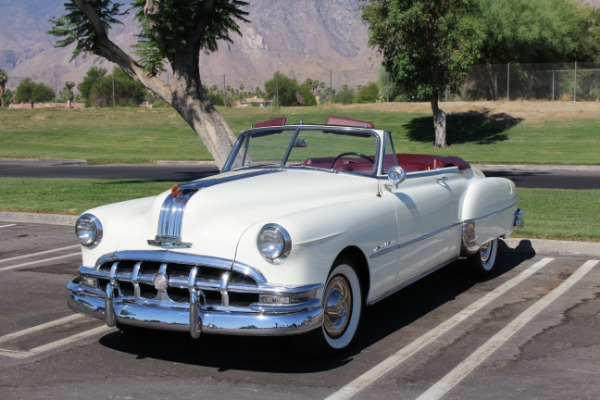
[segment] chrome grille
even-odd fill
[[[217,310],[225,308],[235,309],[246,308],[251,304],[259,301],[259,283],[253,277],[246,275],[242,272],[226,269],[221,266],[201,265],[176,261],[167,261],[128,259],[109,259],[99,263],[94,272],[85,275],[96,277],[97,289],[105,291],[108,283],[112,283],[115,288],[115,296],[126,300],[130,298],[146,300],[157,300],[178,303],[189,303],[192,291],[198,291],[200,298],[200,307],[206,310]],[[161,290],[157,289],[154,282],[158,275],[166,276],[166,287]]]

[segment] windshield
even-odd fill
[[[376,158],[378,145],[378,141],[376,135],[366,130],[329,127],[320,128],[292,126],[288,128],[277,127],[245,132],[239,139],[228,161],[224,170],[233,170],[245,168],[258,168],[272,166],[277,166],[295,168],[314,168],[370,175],[375,173],[377,162]]]

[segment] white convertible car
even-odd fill
[[[83,263],[76,278],[68,285],[68,304],[73,310],[105,320],[108,325],[126,329],[137,327],[188,332],[194,339],[204,334],[250,335],[294,335],[298,344],[318,355],[331,355],[346,349],[355,337],[365,308],[457,259],[464,259],[475,273],[489,273],[497,258],[497,238],[509,236],[522,222],[515,186],[509,179],[489,178],[460,158],[396,153],[390,132],[375,129],[372,123],[330,116],[325,125],[285,124],[285,118],[262,122],[241,134],[222,172],[216,176],[178,185],[159,195],[95,208],[80,216],[75,229],[82,246]]]

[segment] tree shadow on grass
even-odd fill
[[[472,111],[448,115],[446,128],[447,132],[447,145],[468,143],[489,144],[508,140],[508,136],[504,132],[524,121],[520,118],[516,118],[504,113],[496,114],[491,114],[489,110],[485,109],[482,111]],[[433,143],[435,140],[435,134],[432,117],[422,117],[413,119],[403,126],[408,129],[407,136],[409,140],[418,142]]]

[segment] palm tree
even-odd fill
[[[6,82],[8,78],[7,74],[4,70],[0,69],[0,107],[4,107],[4,100],[3,96]]]

